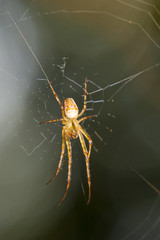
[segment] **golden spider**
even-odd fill
[[[68,98],[64,100],[63,105],[61,103],[50,82],[49,84],[53,93],[61,108],[62,114],[62,118],[58,119],[41,122],[40,124],[62,121],[63,126],[62,131],[62,147],[60,159],[57,170],[54,176],[47,184],[51,182],[58,174],[61,168],[63,156],[64,156],[65,149],[65,145],[67,145],[68,153],[68,178],[66,190],[64,195],[59,205],[60,206],[62,202],[63,202],[65,198],[70,185],[71,177],[72,152],[72,149],[70,140],[71,138],[75,139],[79,137],[81,145],[82,145],[83,152],[85,156],[87,173],[88,182],[89,190],[89,195],[87,205],[90,201],[91,195],[91,182],[90,175],[89,162],[91,151],[92,144],[92,140],[86,131],[81,127],[79,123],[89,118],[96,117],[98,116],[96,115],[88,116],[82,117],[82,118],[78,120],[79,117],[83,115],[86,109],[87,89],[87,78],[85,78],[85,88],[84,101],[84,105],[82,110],[79,114],[79,110],[75,102],[72,98]],[[89,152],[87,149],[83,135],[84,135],[89,142]]]
[[[60,159],[58,167],[56,172],[54,176],[48,183],[50,183],[58,174],[60,170],[65,149],[65,145],[67,145],[68,153],[68,180],[66,190],[64,195],[59,205],[60,206],[62,202],[63,202],[65,198],[70,185],[71,177],[72,152],[71,144],[70,140],[71,138],[75,139],[75,138],[79,137],[81,145],[82,145],[83,152],[85,156],[87,173],[89,192],[88,203],[90,202],[91,194],[91,183],[90,176],[89,161],[91,152],[92,142],[91,138],[90,137],[86,131],[81,127],[79,123],[89,118],[96,117],[97,117],[97,115],[89,116],[82,117],[82,118],[78,120],[79,117],[83,115],[86,109],[87,89],[87,78],[85,78],[85,84],[84,105],[82,111],[81,110],[80,114],[77,106],[75,102],[72,98],[67,98],[62,105],[61,102],[52,86],[50,81],[47,75],[40,62],[36,56],[33,50],[26,39],[15,21],[8,10],[6,12],[10,18],[30,51],[40,68],[46,78],[47,81],[57,101],[58,102],[62,112],[62,118],[59,119],[42,122],[39,124],[54,122],[58,121],[62,121],[63,126],[62,133],[62,147]],[[87,150],[87,149],[83,135],[84,135],[89,142],[89,150]]]

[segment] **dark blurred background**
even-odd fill
[[[160,240],[160,201],[158,192],[146,183],[134,170],[138,171],[143,177],[160,190],[160,86],[159,81],[160,69],[159,65],[160,59],[160,8],[159,1],[140,1],[136,0],[128,1],[104,0],[96,1],[71,1],[43,0],[31,1],[8,0],[0,2],[0,80],[1,84],[0,93],[1,102],[0,107],[1,114],[0,125],[1,132],[0,139],[0,239],[12,240],[65,239],[150,240]],[[83,106],[84,78],[88,77],[88,108],[86,115],[98,114],[98,118],[94,120],[88,120],[82,124],[92,138],[94,143],[90,161],[90,166],[92,181],[92,193],[91,202],[87,206],[88,190],[84,156],[78,140],[72,141],[73,154],[72,179],[70,189],[63,204],[58,208],[59,203],[65,191],[67,176],[67,153],[64,158],[64,162],[61,172],[51,185],[46,186],[46,182],[53,176],[57,168],[61,149],[61,123],[39,126],[37,122],[59,118],[61,114],[58,104],[52,94],[41,70],[7,13],[8,9],[44,68],[62,102],[67,97],[73,97],[81,110]],[[111,85],[130,76],[142,72],[121,89],[122,84]]]

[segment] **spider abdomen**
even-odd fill
[[[70,138],[76,139],[78,136],[77,132],[73,130],[74,131],[70,132]]]
[[[76,129],[76,122],[75,121],[77,120],[71,120],[69,119],[65,124],[66,128],[65,132],[68,137],[71,138],[76,139],[78,137],[78,133]]]
[[[76,118],[78,117],[78,113],[79,111],[77,106],[75,102],[72,98],[68,98],[66,99],[65,99],[63,104],[64,106],[64,110],[66,117],[68,117],[70,119]]]

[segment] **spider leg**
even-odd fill
[[[68,191],[70,185],[71,179],[71,172],[72,158],[72,149],[70,139],[67,137],[65,137],[66,141],[66,143],[68,151],[68,177],[66,190],[64,195],[61,201],[58,206],[60,207],[60,206],[64,200]]]
[[[92,140],[86,131],[79,125],[79,129],[86,138],[88,140],[89,144],[89,148],[88,159],[90,158],[91,150],[93,141],[92,143]]]
[[[39,124],[51,123],[52,122],[63,121],[63,118],[59,119],[52,120],[41,122]]]
[[[81,132],[78,133],[80,141],[82,146],[83,152],[85,156],[86,162],[87,176],[88,180],[89,194],[88,200],[87,204],[89,204],[91,196],[91,179],[90,175],[89,162],[89,156],[85,142],[84,138]]]
[[[48,185],[51,181],[55,180],[54,179],[58,174],[61,168],[63,158],[65,150],[65,131],[63,127],[62,132],[62,147],[60,159],[57,170],[53,178],[48,181],[47,183]]]
[[[46,73],[43,72],[50,87],[54,95],[54,96],[59,104],[61,108],[62,112],[63,110],[63,108],[60,100],[53,87],[52,86],[50,81]]]
[[[87,76],[85,79],[85,88],[84,101],[84,105],[82,110],[78,116],[79,117],[84,113],[86,109],[86,105],[87,93]]]
[[[89,118],[98,117],[98,115],[94,115],[90,116],[86,116],[82,118],[79,120],[78,119],[78,123],[79,123]]]

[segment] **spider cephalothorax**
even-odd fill
[[[48,183],[52,181],[58,174],[61,168],[63,158],[65,149],[65,145],[67,145],[68,153],[68,179],[66,191],[59,205],[63,202],[67,193],[68,189],[70,185],[71,177],[72,152],[71,144],[70,140],[71,138],[75,139],[79,137],[86,160],[87,178],[88,178],[89,194],[88,203],[89,203],[91,195],[91,182],[90,177],[89,162],[92,144],[92,141],[90,137],[86,131],[81,127],[79,123],[89,118],[96,117],[96,115],[92,116],[87,116],[82,118],[78,120],[79,117],[84,113],[86,109],[87,87],[87,78],[85,78],[85,89],[84,102],[84,106],[80,114],[77,106],[75,102],[72,98],[69,98],[65,99],[63,105],[61,105],[61,103],[53,88],[50,83],[50,85],[52,90],[61,108],[62,112],[62,117],[64,118],[59,119],[42,122],[40,124],[59,121],[62,121],[63,126],[62,131],[62,147],[60,159],[58,167],[55,175],[54,176]],[[87,150],[87,149],[83,135],[84,135],[89,142],[89,150]]]

